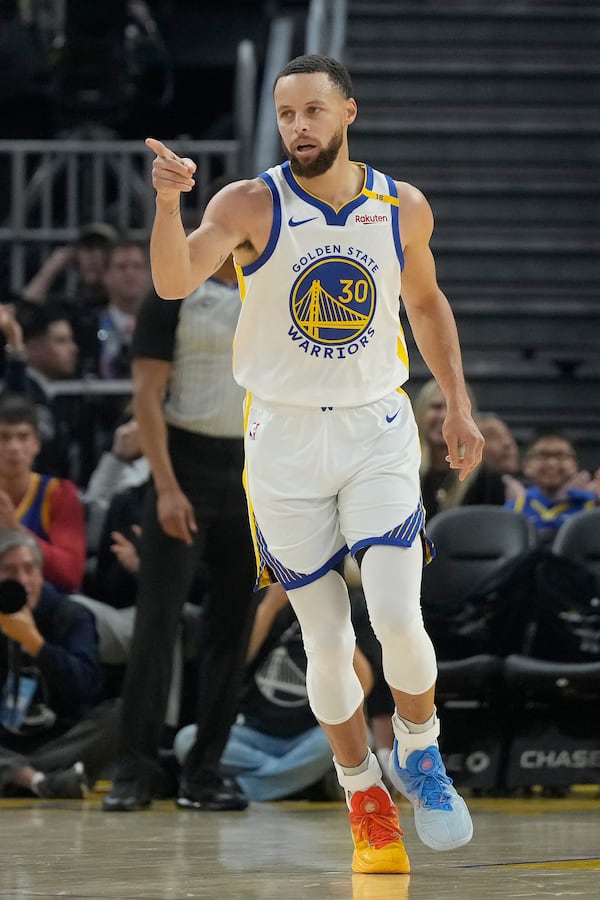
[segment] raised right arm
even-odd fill
[[[241,181],[232,183],[215,195],[209,204],[200,226],[187,237],[181,219],[180,194],[194,189],[195,164],[189,159],[181,158],[159,141],[149,137],[145,143],[156,153],[152,173],[153,185],[156,191],[156,211],[151,235],[150,250],[153,280],[156,291],[162,299],[181,299],[187,296],[203,282],[215,273],[236,247],[249,241],[247,222],[252,221],[249,212],[253,182]]]

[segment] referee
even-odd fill
[[[245,654],[256,606],[254,595],[255,561],[242,482],[243,458],[243,391],[232,377],[231,347],[240,304],[235,271],[231,256],[209,281],[184,300],[165,303],[152,294],[139,311],[132,347],[135,414],[142,444],[152,472],[142,524],[140,577],[135,630],[123,689],[121,713],[121,737],[112,790],[103,800],[104,811],[135,811],[149,806],[160,782],[159,743],[166,712],[173,655],[182,608],[189,595],[201,562],[208,576],[203,619],[196,721],[198,734],[183,767],[177,803],[182,808],[223,811],[244,809],[248,802],[237,782],[220,774],[219,761],[236,713],[243,675]]]

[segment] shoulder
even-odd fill
[[[406,237],[412,234],[415,238],[420,237],[428,239],[432,233],[434,221],[432,211],[429,203],[422,191],[415,186],[406,182],[396,182],[395,183],[398,194],[399,209],[403,233]]]
[[[254,260],[260,251],[267,243],[273,217],[273,199],[269,188],[263,179],[255,178],[231,183],[219,191],[208,203],[200,227],[188,237],[188,243],[193,247],[198,235],[213,232],[219,234],[226,234],[234,238],[236,251],[240,249],[250,251],[249,260],[235,258],[242,265]]]
[[[69,623],[75,622],[88,623],[90,613],[85,607],[71,599],[69,595],[65,594],[48,581],[44,581],[40,597],[35,609],[36,618],[47,626],[52,622]]]
[[[65,498],[75,499],[76,501],[80,502],[79,490],[76,484],[71,479],[52,477],[49,483],[49,486],[52,490],[54,496],[58,496]]]
[[[262,177],[233,182],[220,190],[209,202],[204,217],[205,221],[225,215],[230,215],[234,213],[237,217],[247,215],[254,214],[271,209],[272,202],[270,190]]]
[[[401,181],[395,181],[396,189],[397,189],[400,202],[406,205],[415,206],[429,205],[422,191],[415,186],[407,182]]]
[[[592,491],[576,488],[569,488],[567,491],[567,496],[573,501],[577,503],[586,503],[592,501],[597,504],[598,498]]]
[[[53,618],[56,630],[56,635],[59,641],[62,639],[72,645],[75,636],[78,651],[82,651],[87,646],[93,645],[97,647],[98,641],[95,616],[92,611],[83,604],[78,602],[69,595],[60,594],[55,599],[53,609]]]

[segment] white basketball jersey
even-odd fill
[[[303,406],[357,406],[379,400],[401,385],[408,378],[408,356],[399,317],[402,258],[397,190],[392,179],[364,164],[365,178],[362,191],[338,210],[302,189],[286,163],[260,175],[272,193],[273,220],[269,241],[262,255],[252,264],[238,269],[242,307],[234,339],[233,372],[238,383],[266,402]]]

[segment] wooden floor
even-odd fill
[[[103,814],[98,793],[85,801],[0,800],[0,899],[73,897],[79,900],[186,900],[190,898],[232,898],[264,900],[445,900],[480,900],[542,897],[595,898],[600,897],[600,800],[595,790],[575,792],[567,799],[492,800],[470,799],[476,836],[468,847],[448,853],[437,853],[422,846],[415,834],[410,807],[401,804],[401,817],[412,865],[411,877],[351,875],[351,840],[343,804],[292,803],[253,804],[243,813],[202,813],[177,810],[171,801],[156,802],[151,810],[132,814]]]

